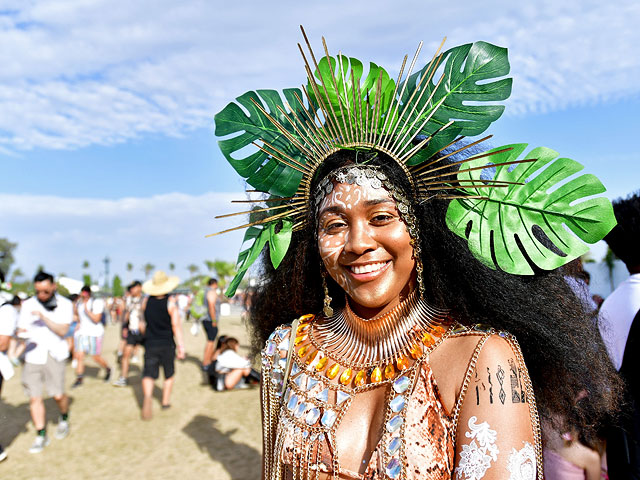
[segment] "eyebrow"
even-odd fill
[[[335,213],[337,214],[346,212],[342,206],[338,205],[333,205],[335,206],[330,206],[325,208],[318,213],[318,217],[320,217],[326,213]],[[374,206],[386,203],[391,203],[395,204],[394,200],[390,198],[378,198],[380,199],[366,200],[364,203],[366,207]]]

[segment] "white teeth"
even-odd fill
[[[381,269],[385,266],[387,262],[380,262],[378,263],[369,264],[361,266],[351,266],[350,268],[352,272],[356,274],[360,274],[369,273],[377,271]]]

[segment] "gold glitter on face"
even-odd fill
[[[325,196],[319,206],[318,245],[320,255],[328,273],[345,291],[352,301],[354,308],[373,312],[393,308],[400,300],[400,295],[408,286],[414,275],[415,264],[410,236],[393,199],[385,188],[375,188],[369,185],[346,184],[334,182],[334,189]]]

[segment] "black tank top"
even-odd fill
[[[167,306],[168,302],[168,296],[160,297],[149,296],[144,313],[145,320],[147,325],[145,336],[145,344],[147,347],[152,346],[165,346],[170,345],[175,346],[173,338],[173,334],[171,322],[171,318],[168,312]]]

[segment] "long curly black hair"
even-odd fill
[[[365,161],[382,169],[395,186],[399,188],[412,200],[414,212],[418,220],[422,262],[424,266],[423,280],[428,301],[433,305],[450,309],[455,319],[466,326],[481,323],[512,333],[518,339],[529,370],[540,411],[543,416],[564,418],[566,423],[559,428],[577,428],[588,442],[594,439],[600,425],[616,410],[621,388],[619,379],[608,358],[592,314],[588,314],[559,271],[542,271],[533,265],[536,275],[518,276],[490,269],[477,260],[469,250],[466,240],[452,233],[445,223],[447,200],[434,199],[417,203],[405,174],[395,161],[381,153],[367,153],[344,150],[330,156],[318,170],[312,183],[312,191],[329,172],[346,164]],[[323,295],[321,275],[321,263],[315,233],[316,225],[315,212],[310,212],[306,228],[293,234],[289,250],[278,269],[274,270],[267,258],[262,263],[262,281],[255,294],[250,319],[255,351],[259,350],[270,333],[279,325],[290,322],[302,314],[321,312]],[[330,294],[333,298],[332,306],[339,307],[344,304],[344,292],[336,283],[328,279]],[[454,156],[450,159],[452,163],[462,158]]]

